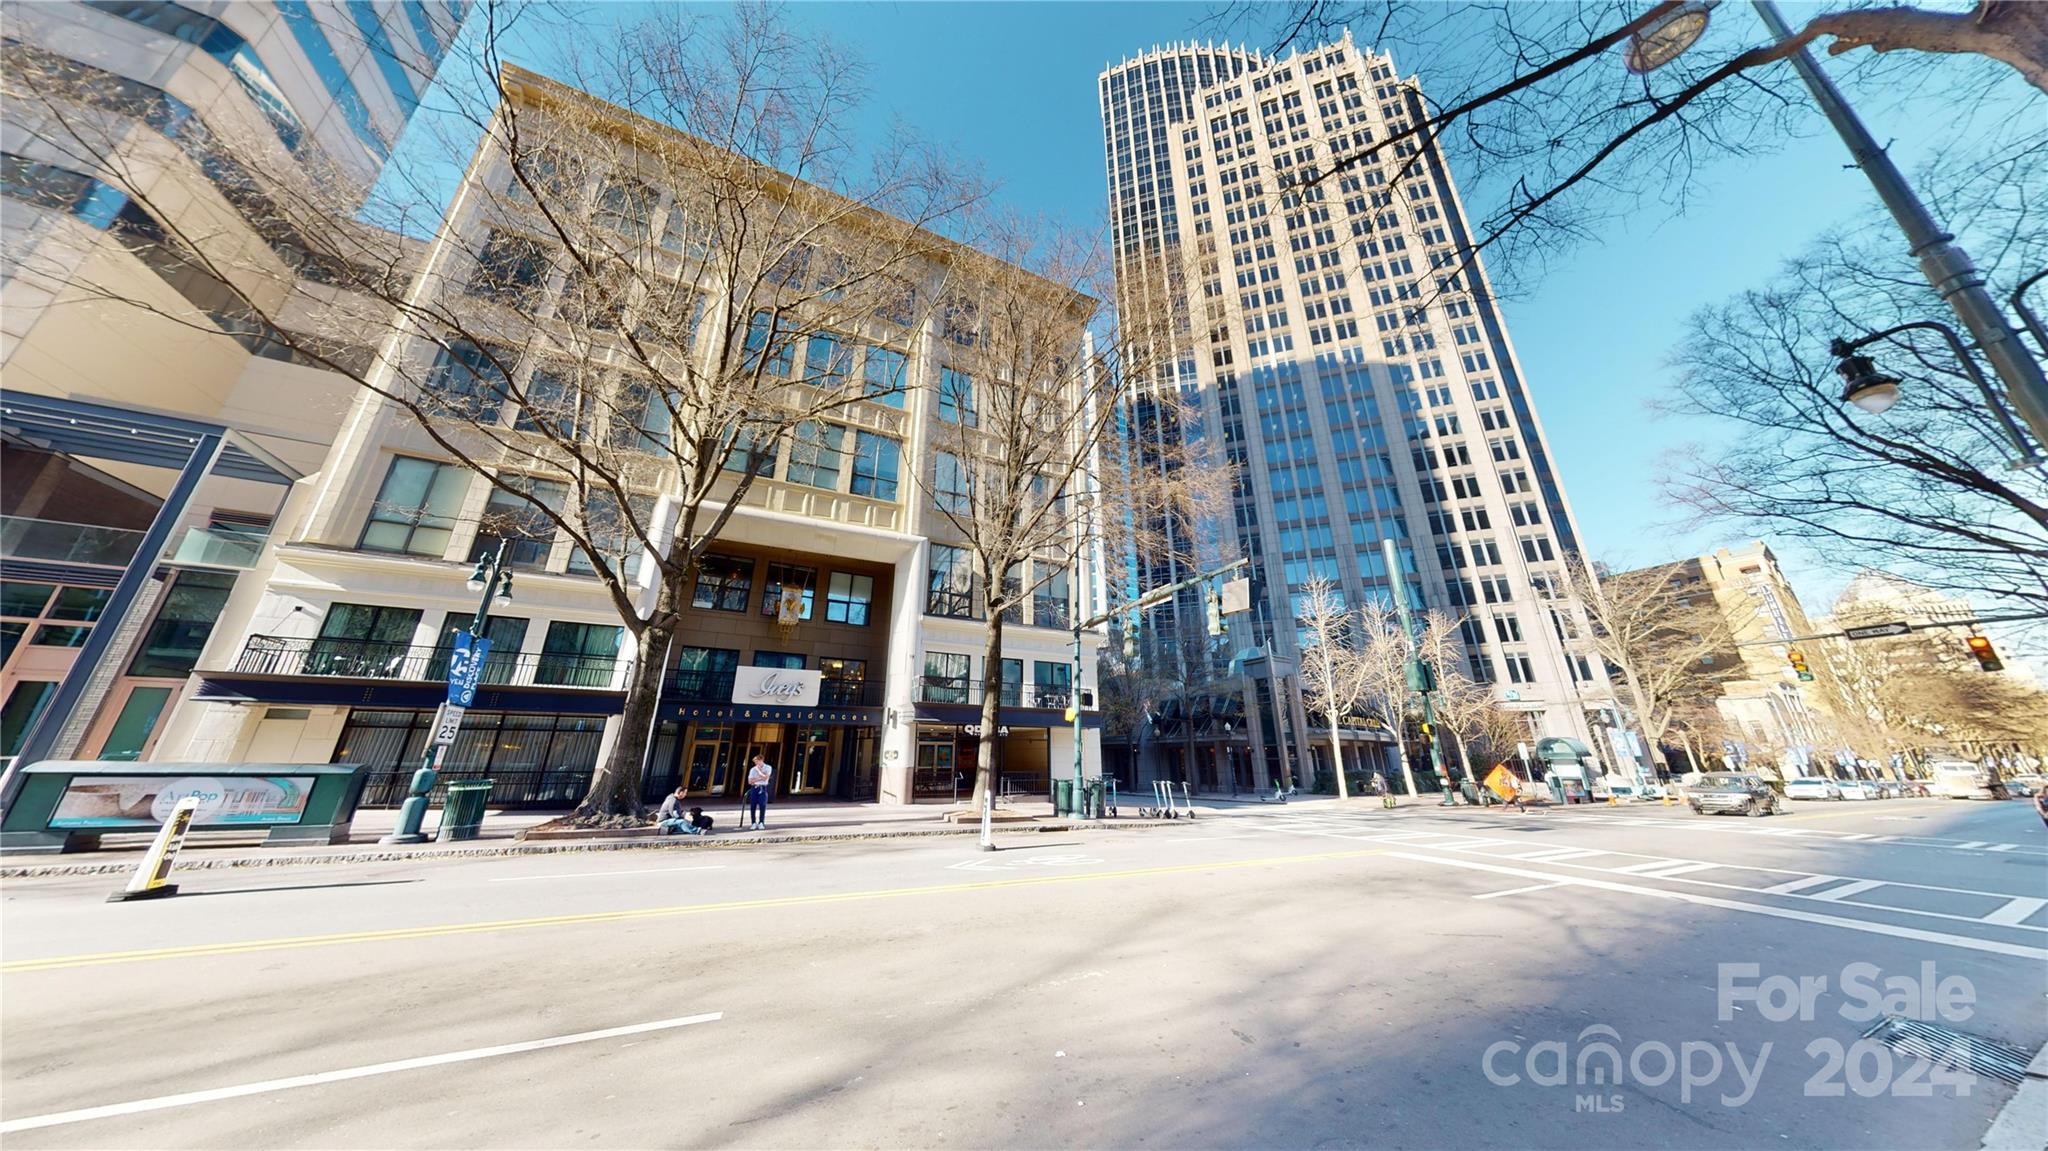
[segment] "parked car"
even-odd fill
[[[2031,798],[2039,789],[2039,782],[2023,778],[2007,778],[2004,782],[2007,792],[2011,795],[2022,798]]]
[[[1707,773],[1687,791],[1687,803],[1696,814],[1721,814],[1734,813],[1759,816],[1777,813],[1782,810],[1782,801],[1771,785],[1757,775],[1733,773]]]
[[[1790,799],[1835,800],[1839,802],[1843,797],[1842,790],[1834,781],[1824,777],[1796,777],[1785,782],[1784,795]]]
[[[1847,800],[1871,800],[1879,798],[1875,785],[1868,780],[1840,780],[1838,785],[1842,793],[1842,797]]]

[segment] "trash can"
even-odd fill
[[[1084,792],[1084,817],[1092,819],[1104,819],[1106,788],[1103,778],[1099,776],[1086,780]]]
[[[1053,802],[1055,815],[1070,815],[1075,813],[1074,790],[1074,781],[1070,779],[1053,780]]]
[[[452,782],[448,786],[437,837],[440,842],[474,839],[479,834],[492,784],[488,779]]]

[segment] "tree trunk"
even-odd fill
[[[1349,799],[1348,783],[1345,774],[1336,712],[1332,710],[1328,716],[1330,727],[1329,740],[1336,780],[1337,795],[1341,799]]]
[[[1395,742],[1396,752],[1408,795],[1412,797],[1419,795],[1414,779],[1406,748],[1403,732],[1405,716],[1388,725]]]
[[[1623,673],[1635,707],[1637,724],[1643,729],[1653,767],[1665,767],[1665,762],[1655,736],[1650,731],[1652,716],[1638,678],[1633,669],[1623,666]]]
[[[575,811],[578,816],[607,815],[629,815],[639,819],[644,813],[641,794],[649,734],[657,721],[656,710],[670,639],[677,625],[671,615],[643,629],[636,641],[635,661],[628,678],[627,691],[617,733],[607,757],[594,774],[589,790]]]
[[[2048,6],[2021,0],[1980,0],[1973,12],[1943,13],[1898,6],[1823,14],[1810,21],[1805,30],[1834,37],[1828,53],[1839,54],[1865,46],[1878,53],[1898,50],[1982,55],[2009,65],[2036,89],[2048,93]]]
[[[996,773],[1002,677],[1002,647],[1003,623],[1000,611],[990,611],[985,628],[983,692],[980,702],[980,731],[977,747],[977,770],[972,798],[973,810],[980,811],[999,781]]]

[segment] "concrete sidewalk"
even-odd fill
[[[397,809],[365,809],[356,815],[348,844],[265,848],[259,835],[240,833],[193,833],[177,857],[178,870],[386,862],[613,850],[730,848],[755,845],[979,834],[978,820],[947,821],[947,814],[967,811],[966,804],[890,805],[829,801],[770,804],[766,832],[739,831],[740,809],[726,804],[706,808],[718,824],[707,836],[656,836],[642,830],[611,836],[530,841],[521,837],[529,829],[565,815],[566,811],[488,811],[477,839],[456,842],[391,845],[377,842],[395,828]],[[1199,795],[1194,802],[1196,822],[1280,815],[1366,814],[1408,821],[1443,812],[1463,814],[1483,810],[1466,806],[1444,808],[1431,796],[1403,798],[1393,811],[1384,811],[1376,797],[1297,796],[1284,805]],[[152,839],[149,833],[106,835],[99,851],[66,855],[0,855],[0,878],[127,873]],[[1119,817],[1097,821],[1056,817],[1048,800],[1004,801],[998,810],[1012,818],[993,829],[1004,836],[1050,831],[1135,829],[1188,825],[1185,813],[1176,821],[1139,817],[1137,804],[1124,800]],[[439,826],[439,809],[430,812],[423,826],[431,836]]]

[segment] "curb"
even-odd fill
[[[2048,1046],[2035,1055],[2014,1095],[2000,1111],[1981,1141],[1982,1151],[2035,1151],[2044,1146],[2044,1133],[2048,1133]]]
[[[787,833],[767,838],[712,837],[674,837],[546,843],[514,843],[493,847],[416,850],[370,850],[313,855],[283,855],[209,859],[179,858],[177,872],[293,866],[500,858],[513,856],[635,850],[725,850],[757,846],[979,835],[978,826],[897,831],[818,833]],[[0,867],[0,879],[25,879],[127,874],[134,870],[134,860]],[[1091,825],[1064,823],[992,828],[996,834],[1026,834],[1118,829],[1136,830],[1168,825],[1166,821],[1134,821]]]

